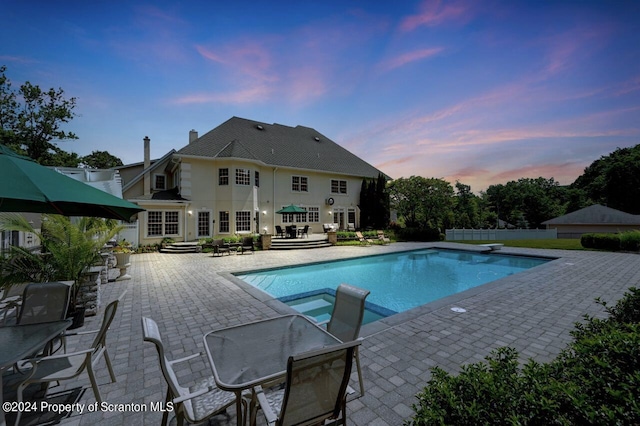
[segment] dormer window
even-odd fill
[[[158,190],[166,190],[166,175],[162,174],[154,174],[154,178],[153,182],[154,184],[153,189]]]

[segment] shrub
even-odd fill
[[[396,236],[399,240],[406,241],[440,241],[444,240],[444,236],[440,233],[438,229],[430,228],[401,228],[396,231]]]
[[[437,367],[432,370],[432,377],[425,389],[417,395],[418,401],[413,408],[417,414],[404,425],[479,424],[505,425],[518,424],[640,424],[640,404],[637,399],[640,382],[640,291],[631,287],[623,298],[612,308],[600,301],[609,315],[603,320],[587,316],[585,324],[577,324],[572,334],[573,340],[554,361],[543,365],[530,360],[522,369],[518,369],[518,354],[513,348],[501,348],[492,352],[485,362],[464,366],[458,376],[452,376]]]
[[[630,251],[640,251],[640,230],[636,230],[632,231],[626,232],[620,234],[620,246],[621,250]]]
[[[598,249],[612,251],[620,251],[620,234],[604,233],[593,233],[591,234],[584,234],[581,238],[581,243],[585,248]]]

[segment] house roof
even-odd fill
[[[356,176],[375,178],[381,173],[388,178],[384,173],[342,147],[314,129],[302,126],[291,127],[279,124],[268,124],[237,117],[233,117],[178,151],[176,155],[210,158],[237,158],[258,161],[271,166],[324,171]]]
[[[122,189],[124,191],[128,190],[132,186],[143,178],[143,177],[147,172],[151,172],[158,168],[167,162],[176,151],[173,149],[159,159],[151,161],[148,169],[143,169],[138,175],[133,178],[128,182],[126,182]],[[137,165],[144,164],[142,163],[129,164],[131,165],[120,166],[116,169],[120,169],[130,167]]]
[[[136,197],[136,200],[144,201],[145,200],[172,201],[191,201],[181,196],[177,187],[171,189],[155,192],[151,194]]]
[[[562,216],[542,222],[542,224],[549,225],[575,225],[579,224],[584,225],[600,225],[604,224],[613,225],[640,225],[640,215],[634,215],[601,205],[596,204]]]

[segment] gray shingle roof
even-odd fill
[[[626,225],[640,225],[640,215],[634,215],[601,205],[596,204],[544,222],[542,224],[557,225],[584,224],[590,225],[597,224]]]
[[[217,158],[237,158],[260,161],[270,166],[287,167],[331,172],[349,175],[376,178],[382,172],[312,128],[300,126],[292,127],[276,124],[268,124],[237,117],[233,117],[178,151],[177,155]]]

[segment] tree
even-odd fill
[[[407,227],[425,229],[441,229],[450,225],[450,221],[454,200],[454,192],[451,184],[441,179],[412,176],[408,178],[402,178],[392,181],[388,186],[390,197],[391,207],[397,210],[399,215],[403,218]]]
[[[82,168],[83,167],[94,169],[107,169],[112,168],[123,165],[121,159],[112,155],[106,151],[99,151],[95,150],[89,155],[85,156],[80,159]]]
[[[360,227],[365,228],[380,228],[384,229],[388,227],[390,214],[389,210],[390,206],[389,199],[389,195],[386,186],[386,178],[381,173],[376,180],[371,180],[363,179],[361,187],[359,207],[360,209]]]
[[[595,161],[585,169],[584,174],[576,179],[570,188],[584,191],[591,202],[605,205],[632,214],[640,214],[640,144],[630,148],[619,148],[610,154]]]
[[[454,226],[460,228],[472,228],[480,226],[480,221],[478,201],[479,198],[471,192],[471,187],[456,180],[456,201],[454,210],[455,214]]]
[[[75,134],[61,129],[62,125],[69,122],[75,115],[73,111],[76,105],[76,98],[65,99],[62,88],[56,89],[52,88],[44,92],[38,85],[34,85],[27,81],[21,85],[17,93],[11,89],[11,83],[5,75],[6,66],[1,66],[0,71],[0,124],[2,125],[1,142],[8,145],[32,158],[42,164],[47,166],[48,154],[56,151],[57,146],[51,141],[55,140],[78,139]],[[16,99],[22,99],[21,103]]]

